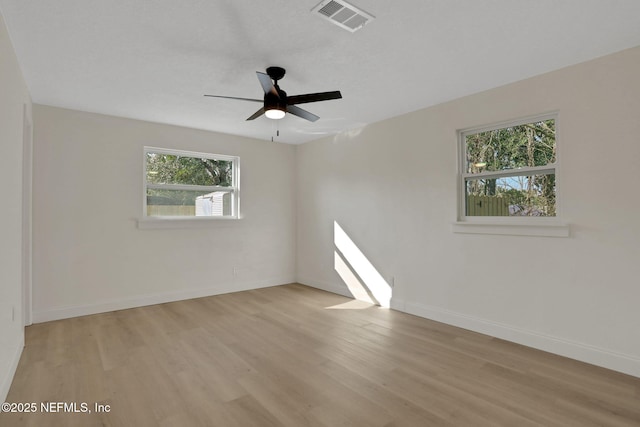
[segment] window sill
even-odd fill
[[[452,230],[454,233],[477,234],[500,235],[525,236],[552,237],[569,237],[570,233],[570,228],[568,224],[558,223],[535,223],[531,222],[523,223],[513,223],[494,221],[480,222],[458,221],[452,224]]]
[[[237,217],[188,217],[184,218],[176,217],[146,217],[137,219],[137,227],[140,229],[179,229],[202,228],[217,227],[241,219]]]

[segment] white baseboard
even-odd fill
[[[393,300],[391,305],[393,309],[491,336],[570,358],[634,376],[640,378],[640,358],[565,339],[483,319],[474,317],[433,306],[404,301]]]
[[[21,333],[17,343],[15,344],[14,349],[14,353],[7,370],[2,378],[2,380],[0,383],[0,402],[5,402],[17,369],[24,346],[24,333],[25,332]]]
[[[400,311],[459,327],[581,361],[634,376],[640,378],[640,358],[561,338],[515,327],[432,306],[395,299],[391,300],[391,308]],[[346,287],[323,281],[310,278],[300,278],[296,279],[277,279],[211,288],[204,288],[139,296],[79,306],[57,308],[33,313],[33,322],[37,323],[131,308],[228,293],[274,286],[295,282],[319,289],[348,297],[352,297]],[[1,384],[0,393],[8,391],[24,345],[24,336],[16,355],[10,375]]]
[[[102,301],[98,303],[75,306],[59,307],[46,310],[33,312],[33,323],[40,323],[57,320],[120,310],[184,300],[262,288],[276,286],[295,282],[294,278],[278,278],[251,282],[246,282],[239,284],[230,284],[222,286],[175,291],[129,297],[125,298],[106,301]]]
[[[479,318],[433,306],[392,298],[391,303],[392,309],[487,335],[573,359],[609,369],[640,378],[640,357],[621,353],[545,334]],[[314,279],[304,277],[297,279],[299,283],[348,297],[352,297],[346,287]]]
[[[324,281],[307,278],[298,278],[297,283],[303,284],[307,286],[322,290],[340,295],[351,298],[353,298],[353,296],[349,291],[347,287],[343,285],[342,286],[330,283]]]

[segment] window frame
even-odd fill
[[[240,160],[239,156],[224,155],[211,153],[196,152],[192,151],[148,146],[144,146],[142,160],[142,193],[143,197],[142,204],[142,213],[141,220],[138,221],[140,228],[155,228],[149,224],[160,222],[182,222],[199,223],[211,221],[230,220],[235,220],[240,219]],[[184,184],[154,184],[147,181],[147,153],[155,153],[195,158],[203,158],[215,160],[232,161],[232,186],[208,186]],[[147,213],[147,189],[195,190],[199,190],[211,192],[218,190],[224,190],[232,193],[231,202],[232,215],[218,216],[149,216]]]
[[[490,124],[457,130],[457,141],[458,145],[457,156],[458,171],[457,176],[457,216],[456,221],[453,225],[453,231],[460,233],[520,235],[538,236],[569,237],[569,226],[561,222],[561,207],[562,203],[560,171],[560,123],[558,110],[542,114],[529,116]],[[542,121],[551,119],[555,120],[556,132],[556,150],[555,161],[544,166],[524,167],[515,169],[474,173],[467,172],[466,136],[479,133]],[[466,184],[469,178],[480,179],[537,175],[542,174],[555,174],[555,207],[556,215],[552,217],[520,216],[467,216],[466,211]]]

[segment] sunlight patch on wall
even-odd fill
[[[362,301],[376,303],[383,307],[389,307],[392,295],[392,289],[373,265],[337,222],[334,221],[334,243],[337,250],[334,257],[334,267],[355,298]]]
[[[372,304],[376,304],[377,302],[373,300],[362,283],[350,268],[337,251],[334,251],[334,268],[345,284],[354,298],[357,300]]]

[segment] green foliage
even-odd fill
[[[147,182],[155,184],[180,184],[210,186],[232,186],[232,162],[224,160],[216,160],[204,158],[188,157],[157,153],[147,153]]]
[[[523,167],[542,166],[555,162],[556,149],[555,138],[555,119],[488,131],[466,136],[467,160],[467,173],[474,173],[482,171],[499,171]]]
[[[465,139],[467,159],[466,172],[472,174],[501,171],[529,167],[543,166],[556,162],[555,119],[547,120],[467,135]],[[540,174],[529,176],[519,176],[501,178],[469,179],[467,183],[467,194],[502,197],[508,198],[512,215],[555,216],[555,174]]]
[[[232,186],[233,172],[233,161],[217,160],[205,158],[190,157],[151,152],[147,154],[146,160],[147,182],[153,184],[174,184],[208,186],[220,186],[227,187]],[[147,189],[147,204],[152,205],[194,205],[196,197],[207,193],[209,191],[193,190]]]

